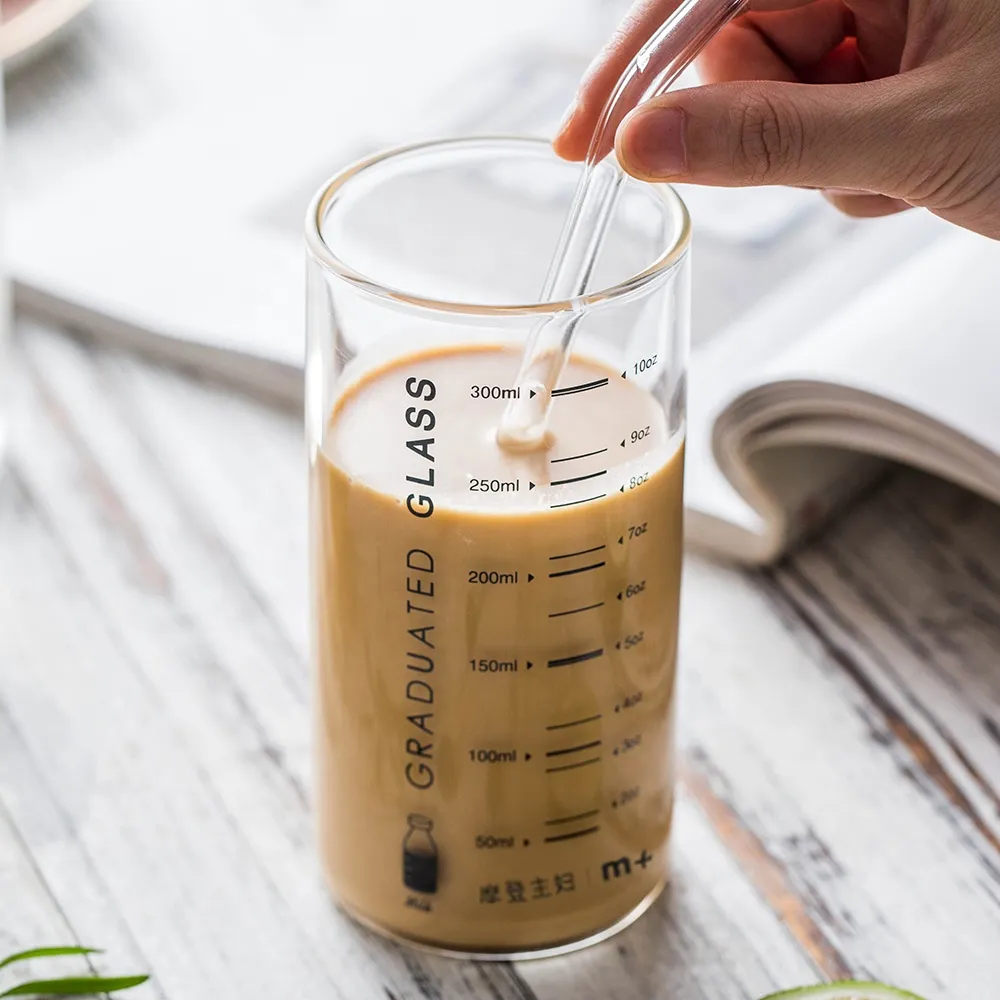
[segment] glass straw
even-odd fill
[[[625,176],[612,152],[618,127],[630,109],[666,91],[709,41],[727,23],[744,8],[748,0],[684,0],[642,47],[619,79],[598,120],[580,178],[541,292],[541,301],[569,300],[572,304],[585,293],[617,203]],[[505,409],[497,434],[498,444],[512,450],[531,450],[544,446],[552,396],[571,351],[573,339],[581,313],[574,308],[542,321],[530,331],[515,386],[519,391]]]

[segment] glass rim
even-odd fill
[[[549,140],[513,135],[485,135],[461,138],[435,139],[395,146],[356,161],[327,180],[313,197],[306,216],[305,229],[306,244],[311,257],[329,272],[359,289],[379,298],[403,305],[435,311],[479,317],[504,317],[541,314],[546,315],[585,308],[630,296],[654,282],[684,258],[691,241],[691,219],[685,203],[670,184],[650,185],[663,202],[672,218],[679,221],[677,236],[655,261],[641,271],[608,288],[586,293],[578,298],[521,304],[489,305],[434,299],[383,284],[357,271],[333,251],[322,236],[322,226],[331,203],[350,182],[364,172],[389,160],[433,149],[450,150],[473,149],[478,146],[494,144],[515,145],[540,149],[551,149]]]

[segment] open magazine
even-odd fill
[[[881,468],[878,459],[889,459],[925,469],[1000,502],[1000,244],[959,230],[950,230],[860,294],[847,296],[827,316],[797,337],[787,329],[788,305],[781,304],[782,326],[772,326],[766,307],[709,344],[692,370],[688,534],[692,541],[721,555],[754,563],[770,562],[819,525]],[[806,282],[799,289],[802,299],[823,308],[822,291]],[[813,279],[835,289],[837,275],[825,273]]]

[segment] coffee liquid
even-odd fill
[[[518,455],[497,447],[495,433],[520,361],[516,352],[497,348],[431,351],[393,362],[353,383],[336,404],[312,477],[315,668],[318,688],[318,811],[322,860],[332,891],[350,913],[386,933],[447,950],[510,954],[586,941],[638,913],[665,883],[672,806],[673,702],[681,548],[683,451],[668,437],[661,406],[640,386],[589,360],[572,358],[558,389],[546,448]]]

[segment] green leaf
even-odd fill
[[[915,994],[879,983],[871,982],[847,981],[843,982],[794,989],[772,994],[760,1000],[924,1000]]]
[[[100,953],[100,949],[77,946],[56,946],[54,947],[45,947],[19,952],[0,960],[0,969],[18,962],[36,958],[95,954]]]
[[[18,985],[0,994],[0,998],[22,996],[90,996],[130,989],[146,982],[149,977],[145,975],[122,977],[81,977],[47,980],[39,980]]]

